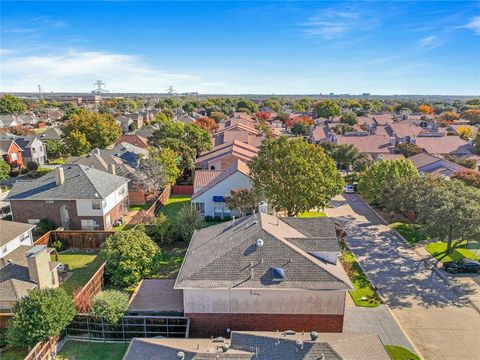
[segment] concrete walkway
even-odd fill
[[[327,210],[327,214],[342,223],[348,233],[347,243],[372,282],[377,288],[419,354],[426,359],[441,360],[445,359],[480,360],[480,315],[472,305],[470,296],[474,296],[476,292],[471,283],[459,282],[447,283],[434,268],[400,238],[355,194],[345,194],[334,199],[332,208]]]

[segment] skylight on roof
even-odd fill
[[[272,273],[273,281],[283,281],[285,278],[285,273],[283,268],[279,267],[273,267],[272,269]]]

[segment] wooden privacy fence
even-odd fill
[[[191,195],[194,193],[194,189],[193,185],[173,185],[172,188],[172,194],[177,195]]]
[[[102,290],[104,282],[104,273],[106,262],[104,262],[87,283],[80,291],[76,294],[75,299],[80,298],[82,296],[86,296],[89,298],[91,298]]]
[[[84,249],[96,249],[111,235],[115,233],[114,231],[94,231],[72,230],[65,230],[59,231],[55,230],[47,233],[34,242],[35,245],[51,245],[54,241],[59,241],[63,243],[65,247],[68,247]]]
[[[172,187],[169,184],[162,192],[152,205],[146,210],[145,211],[145,215],[146,217],[153,216],[157,215],[162,207],[168,200],[170,196]]]
[[[54,336],[49,339],[50,340],[38,342],[24,359],[25,360],[48,360],[53,359],[67,340],[64,332],[59,336]]]

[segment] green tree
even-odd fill
[[[281,105],[280,101],[274,98],[267,98],[269,99],[265,99],[263,103],[263,106],[267,107],[272,110],[276,112],[280,111],[281,107]]]
[[[188,243],[191,239],[195,230],[202,228],[205,224],[199,213],[190,205],[184,205],[178,213],[177,220],[175,224],[177,233],[179,238]]]
[[[5,94],[0,97],[0,113],[3,114],[10,114],[14,113],[19,114],[23,113],[26,109],[25,103],[17,97],[9,94]]]
[[[0,181],[7,180],[9,177],[10,171],[10,167],[8,163],[1,158],[0,159]]]
[[[302,122],[298,122],[294,124],[294,125],[291,129],[292,134],[299,136],[310,136],[312,132],[312,127],[309,125]]]
[[[103,149],[115,143],[121,134],[120,126],[116,123],[115,119],[109,114],[103,114],[87,112],[72,116],[71,120],[66,124],[63,130],[64,134],[64,137],[68,137],[70,132],[77,131],[83,134],[92,148],[96,148]]]
[[[58,288],[54,289],[32,289],[27,296],[18,301],[13,308],[13,318],[10,320],[7,337],[10,344],[16,346],[33,346],[39,341],[46,340],[53,336],[60,334],[75,316],[76,312],[72,297],[66,293],[63,288]]]
[[[464,111],[461,115],[462,117],[463,118],[467,120],[472,124],[480,124],[480,109],[472,109]]]
[[[246,112],[250,114],[258,111],[258,105],[254,103],[254,102],[250,100],[245,98],[242,98],[237,101],[236,106],[237,111],[242,112]]]
[[[148,227],[146,229],[148,236],[152,238],[156,242],[160,244],[168,244],[173,242],[176,240],[175,227],[172,223],[169,218],[162,213],[155,217]]]
[[[250,189],[244,188],[242,189],[232,189],[227,197],[225,197],[225,202],[228,208],[232,210],[238,210],[241,216],[243,217],[247,211],[254,209],[258,201],[258,199],[254,191]]]
[[[344,123],[349,125],[352,126],[356,125],[358,123],[357,119],[357,115],[354,112],[350,111],[345,111],[347,112],[343,112],[340,119],[341,123]]]
[[[323,208],[328,205],[332,198],[341,192],[344,184],[341,176],[337,170],[334,161],[326,155],[322,148],[308,143],[300,138],[289,139],[283,136],[277,139],[270,139],[263,142],[258,155],[250,164],[252,178],[255,190],[266,198],[270,205],[277,210],[286,210],[289,216],[293,216],[299,213],[304,212],[316,207]]]
[[[365,159],[368,159],[368,155],[365,153],[359,151],[354,145],[350,144],[342,144],[336,146],[333,151],[331,156],[340,166],[348,172],[350,171],[350,167],[354,165],[356,162],[360,162],[365,163]]]
[[[418,171],[410,160],[402,159],[397,160],[386,160],[378,161],[368,168],[360,179],[358,184],[358,188],[360,192],[375,202],[379,202],[386,191],[386,189],[400,182],[404,179],[413,179],[419,176]]]
[[[101,246],[101,256],[108,260],[105,269],[105,274],[114,286],[118,286],[122,287],[135,285],[142,279],[150,276],[154,274],[158,266],[161,255],[160,250],[155,242],[148,237],[144,232],[137,230],[130,230],[126,231],[119,231],[109,237]]]
[[[136,185],[148,192],[157,192],[162,190],[169,184],[173,184],[181,173],[177,163],[177,155],[172,149],[168,148],[162,149],[154,148],[150,148],[148,157],[141,159],[138,170],[133,175],[133,180]]]
[[[214,111],[210,113],[210,117],[218,123],[223,120],[227,118],[227,115],[224,113],[220,111]]]
[[[476,171],[466,170],[462,171],[459,171],[455,173],[452,177],[459,180],[463,181],[466,185],[472,186],[477,188],[480,189],[480,173]]]
[[[63,117],[63,120],[68,120],[72,119],[72,117],[76,115],[80,115],[88,113],[88,111],[87,109],[75,106],[73,106],[68,108],[67,108]]]
[[[104,290],[94,296],[92,301],[91,312],[93,315],[102,317],[110,323],[113,324],[118,324],[128,309],[129,303],[129,296],[125,293],[120,291],[114,290]]]
[[[65,147],[61,140],[48,139],[44,139],[46,140],[42,140],[45,146],[47,154],[48,159],[58,159],[64,156],[65,154]]]
[[[330,100],[323,100],[314,104],[314,111],[318,117],[326,118],[328,119],[332,119],[336,116],[340,115],[341,109],[339,105],[334,101]]]
[[[412,156],[423,152],[422,148],[415,144],[409,143],[399,143],[395,148],[395,152],[403,155],[408,158]]]
[[[83,133],[78,130],[72,130],[72,131],[63,135],[63,139],[67,152],[73,156],[80,156],[87,153],[92,150],[92,146],[88,141],[84,133]]]

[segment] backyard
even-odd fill
[[[85,342],[74,341],[68,340],[55,359],[60,360],[121,360],[123,357],[128,347],[128,344],[118,343],[107,343]]]
[[[466,258],[476,260],[480,260],[480,243],[476,242],[469,242],[465,241],[457,245],[456,245],[452,253],[448,255],[446,254],[447,244],[446,242],[439,242],[428,244],[425,248],[426,252],[427,251],[439,261],[443,263],[444,262],[452,261],[457,259]]]
[[[178,213],[183,206],[188,205],[191,199],[191,196],[183,195],[172,195],[163,206],[161,210],[161,213],[168,217],[171,222],[174,223],[176,222],[177,216]]]
[[[161,246],[161,252],[162,256],[159,268],[155,277],[153,278],[162,279],[175,279],[179,271],[183,261],[188,245],[188,243],[182,242],[178,242],[171,245],[165,245]]]
[[[103,262],[102,258],[98,256],[98,252],[93,250],[89,252],[85,251],[74,252],[70,250],[66,252],[58,254],[58,260],[56,260],[55,255],[52,255],[52,261],[57,261],[68,265],[73,274],[61,285],[68,293],[72,293],[74,289],[83,287],[91,278],[99,268]]]

